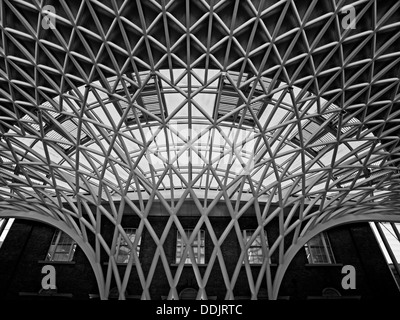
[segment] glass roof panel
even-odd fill
[[[54,121],[41,123],[45,134],[46,148],[53,162],[59,163],[72,172],[76,169],[89,173],[96,169],[112,185],[133,185],[130,170],[136,170],[148,179],[160,176],[168,166],[173,165],[180,174],[167,183],[168,174],[159,188],[181,188],[185,185],[179,182],[179,178],[187,182],[200,174],[205,166],[210,165],[217,171],[206,170],[209,179],[199,179],[194,186],[218,188],[214,173],[223,181],[244,175],[250,175],[255,185],[269,186],[276,183],[276,175],[281,176],[280,181],[292,181],[302,174],[302,164],[307,168],[309,179],[318,171],[318,167],[329,167],[335,154],[335,161],[342,159],[350,165],[356,165],[359,152],[367,152],[368,145],[365,140],[350,141],[345,144],[336,144],[336,132],[340,109],[320,97],[316,97],[293,86],[292,93],[281,83],[277,83],[274,95],[268,95],[273,85],[270,79],[263,77],[257,82],[249,74],[230,71],[224,74],[217,70],[192,69],[189,75],[185,69],[161,70],[154,75],[144,71],[136,75],[108,78],[106,82],[96,81],[90,86],[79,87],[79,91],[63,95],[63,111],[69,116],[58,116],[57,105],[62,100],[58,97],[40,106],[47,119],[54,117]],[[15,150],[25,149],[43,156],[45,152],[39,136],[20,138],[14,144]],[[38,130],[37,120],[26,114],[22,120],[33,129]],[[358,120],[349,118],[341,134],[360,124]],[[79,165],[75,164],[77,139],[78,135],[80,148]],[[293,103],[298,103],[301,113],[293,113]],[[88,177],[93,184],[100,185],[95,176]],[[70,165],[66,162],[61,150],[70,157]],[[319,190],[325,183],[313,186],[312,190]],[[83,105],[79,100],[84,96],[88,97]],[[353,153],[364,144],[366,148]],[[266,170],[256,163],[264,163]],[[301,135],[297,123],[301,124]],[[247,89],[253,92],[249,97]],[[86,104],[84,112],[79,111]],[[190,99],[184,95],[192,95]],[[319,113],[319,108],[325,112]],[[66,179],[60,176],[56,179]]]

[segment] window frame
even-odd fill
[[[195,263],[198,265],[202,265],[206,263],[205,254],[205,230],[201,229],[198,232],[196,237],[191,244],[195,258]],[[175,264],[180,264],[181,262],[183,253],[186,247],[186,243],[184,243],[181,233],[177,230],[176,244],[175,249]],[[184,231],[188,239],[190,238],[194,230],[195,229],[191,229],[185,228]],[[189,252],[184,262],[184,265],[192,265],[192,262]],[[197,252],[193,249],[197,247]]]
[[[131,256],[132,250],[129,246],[122,234],[120,233],[118,236],[114,258],[117,264],[128,264],[129,260]],[[131,241],[132,245],[136,239],[137,233],[137,228],[125,228],[123,229],[128,237]],[[140,254],[141,242],[141,237],[140,235],[136,248],[137,257],[139,258]],[[121,254],[121,250],[120,252],[121,247],[127,248],[128,249],[126,254]],[[131,238],[132,234],[133,236],[133,241]],[[124,260],[121,258],[126,257]],[[133,262],[134,264],[134,259]]]
[[[325,232],[320,232],[308,241],[304,246],[308,263],[312,265],[329,265],[336,264],[336,260],[333,251],[328,234]],[[320,237],[322,245],[311,245],[310,242],[316,239]],[[317,255],[320,256],[323,252],[323,261],[317,260]],[[319,250],[318,255],[316,252],[316,250]]]
[[[77,242],[73,239],[67,234],[58,228],[53,234],[53,236],[45,258],[45,262],[69,262],[73,261],[73,260],[77,246]],[[60,251],[58,248],[61,246],[69,246],[69,251]],[[66,255],[67,259],[66,260],[62,260],[54,258],[58,255]],[[70,239],[70,242],[64,242],[60,243],[62,236],[68,237],[65,239]]]
[[[264,258],[262,242],[261,233],[258,233],[255,239],[254,240],[246,250],[246,254],[245,257],[249,264],[252,265],[262,265],[264,262]],[[245,243],[246,247],[248,242],[249,241],[256,231],[256,229],[243,229],[242,232],[243,239]],[[255,256],[256,258],[261,260],[261,262],[254,261],[253,258],[251,261],[250,257],[255,255],[249,254],[251,251],[252,253],[254,248],[258,248],[260,254]],[[265,229],[263,229],[264,235],[266,241],[265,242],[267,249],[269,249],[268,239],[267,237],[267,233]],[[254,243],[257,243],[257,238],[259,242],[259,245],[255,245]],[[269,261],[271,264],[271,258],[270,256]],[[243,263],[244,264],[245,263],[245,259],[244,258]]]

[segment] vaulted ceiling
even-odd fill
[[[10,215],[12,210],[35,212],[36,216],[60,221],[78,235],[98,232],[99,217],[90,212],[90,205],[105,213],[104,204],[111,205],[110,219],[117,225],[125,205],[139,215],[149,211],[153,201],[160,201],[170,214],[177,212],[184,199],[192,199],[205,216],[217,202],[225,202],[233,216],[242,214],[250,205],[261,203],[267,208],[258,217],[265,225],[274,216],[283,215],[283,208],[294,207],[297,213],[281,219],[281,236],[294,231],[298,237],[321,223],[345,217],[346,221],[377,215],[399,221],[400,102],[399,81],[400,51],[400,3],[396,1],[294,1],[155,0],[145,1],[3,1],[0,6],[0,216]],[[278,205],[278,210],[268,210],[271,204]]]

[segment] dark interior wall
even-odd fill
[[[281,285],[280,295],[288,295],[296,299],[306,299],[313,296],[321,296],[323,289],[329,287],[334,288],[339,291],[342,296],[357,296],[363,299],[388,299],[399,298],[399,291],[373,232],[368,223],[354,223],[340,226],[326,231],[329,238],[336,262],[336,264],[328,265],[313,265],[308,263],[304,248],[299,251],[288,268]],[[342,280],[348,273],[342,273],[342,267],[349,264],[355,268],[356,278],[356,289],[344,289],[342,286]]]
[[[16,219],[13,224],[0,250],[0,298],[20,298],[19,293],[22,292],[32,294],[38,293],[41,288],[41,281],[45,275],[42,271],[43,266],[51,264],[55,267],[56,275],[56,284],[58,293],[67,294],[72,294],[75,299],[84,299],[88,298],[88,293],[94,292],[98,292],[96,280],[92,268],[83,251],[78,246],[75,252],[73,262],[69,263],[59,263],[44,261],[52,239],[55,229],[47,225],[36,222]]]
[[[344,296],[359,296],[363,298],[386,298],[397,297],[399,292],[373,233],[367,222],[340,226],[327,231],[337,264],[327,266],[314,266],[308,264],[304,248],[299,251],[290,265],[284,277],[279,294],[281,296],[290,296],[290,299],[306,299],[311,296],[320,296],[323,289],[327,287],[334,287]],[[46,225],[30,221],[16,220],[11,229],[0,251],[0,298],[19,298],[19,292],[31,292],[36,293],[41,289],[42,267],[49,262],[43,262],[53,235],[54,229]],[[90,294],[98,294],[97,284],[91,267],[82,250],[78,246],[72,263],[54,263],[57,277],[56,281],[59,293],[71,293],[75,299],[87,299]],[[234,274],[240,252],[240,248],[234,228],[228,235],[221,247],[224,264],[222,268],[217,258],[205,289],[210,298],[225,299],[226,287],[221,270],[226,267],[229,278]],[[142,236],[139,260],[144,276],[148,275],[157,247],[156,243],[145,227]],[[169,284],[161,259],[158,259],[150,289],[151,299],[161,299],[169,295]],[[251,266],[251,275],[247,273],[244,266],[240,266],[239,276],[233,290],[236,297],[247,298],[251,296],[248,280],[249,275],[256,281],[260,271],[260,266]],[[172,275],[176,273],[175,254],[177,227],[173,224],[167,235],[163,246]],[[178,292],[189,287],[197,289],[197,284],[192,266],[184,266],[177,288]],[[344,290],[341,286],[341,281],[344,276],[341,272],[344,265],[353,265],[356,271],[356,290]],[[217,238],[221,236],[231,220],[230,216],[214,213],[209,219]],[[136,267],[132,269],[127,288],[128,295],[139,297],[143,293]],[[150,224],[159,238],[165,231],[169,216],[163,215],[152,215],[148,217]],[[205,223],[202,227],[206,232],[206,264],[198,268],[203,276],[214,247]],[[240,229],[255,229],[259,225],[251,213],[238,219]],[[193,211],[188,215],[179,217],[180,222],[184,228],[194,228],[200,217]],[[102,233],[106,242],[111,244],[114,226],[108,219],[103,219]],[[139,217],[127,213],[121,222],[124,227],[138,228],[140,221]],[[278,221],[272,221],[266,229],[270,246],[278,234]],[[104,275],[108,273],[108,255],[103,251],[101,258]],[[272,256],[272,274],[276,273],[277,253]],[[119,264],[120,274],[123,278],[126,266]],[[260,288],[266,288],[265,275]],[[285,248],[290,244],[290,239],[286,239]],[[114,279],[111,284],[111,288],[115,286]]]

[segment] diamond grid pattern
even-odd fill
[[[176,226],[186,247],[183,255],[195,260],[192,244],[203,227],[212,238],[213,252],[202,275],[196,262],[192,266],[199,289],[197,299],[207,299],[207,283],[214,266],[220,266],[226,289],[226,299],[234,299],[234,288],[244,263],[252,299],[256,299],[262,283],[266,281],[269,299],[276,298],[285,269],[296,251],[319,229],[347,221],[386,219],[399,220],[399,79],[400,45],[399,2],[355,1],[356,29],[346,29],[341,26],[343,6],[352,5],[352,1],[177,1],[60,1],[54,8],[55,29],[45,29],[40,22],[46,17],[45,1],[5,1],[1,2],[0,101],[0,216],[10,216],[16,211],[64,228],[79,241],[95,271],[101,298],[108,298],[112,278],[116,282],[120,298],[124,300],[131,269],[136,268],[143,291],[141,299],[151,299],[150,290],[157,263],[162,263],[170,288],[168,299],[178,299],[177,286],[183,271],[184,259],[172,273],[163,245],[172,226]],[[270,259],[264,259],[258,275],[253,279],[246,253],[250,244],[243,239],[238,220],[252,205],[259,226],[252,237],[264,237],[263,229],[276,217],[279,221],[279,236],[267,245],[261,242],[263,256],[268,257],[277,252],[279,268],[275,276],[271,273]],[[120,236],[128,238],[120,221],[127,208],[141,218],[134,243],[127,241],[132,253],[125,272],[119,273],[115,258],[116,244]],[[233,274],[228,274],[221,247],[229,232],[235,232],[242,251]],[[135,247],[144,230],[150,234],[157,248],[148,272],[142,269]],[[189,238],[177,214],[185,200],[190,198],[201,213]],[[208,215],[220,201],[226,205],[232,220],[221,236],[217,237]],[[158,236],[147,218],[155,201],[160,201],[169,219],[162,234]],[[104,218],[116,225],[112,243],[103,240],[101,224]],[[101,248],[109,255],[108,270],[104,275],[99,264]],[[88,243],[88,232],[94,235],[95,243]],[[285,237],[293,240],[291,246],[285,247]]]

